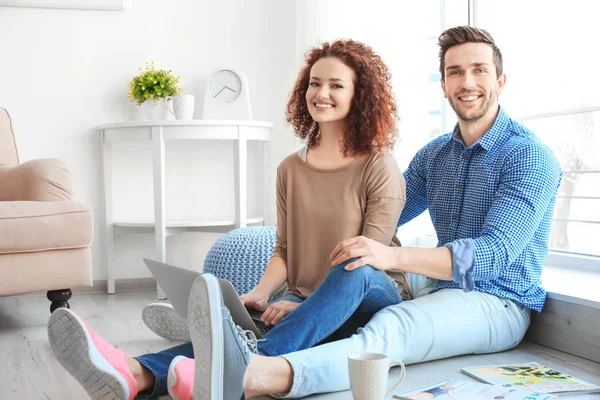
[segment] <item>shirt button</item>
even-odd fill
[[[459,190],[463,187],[462,186],[461,184],[457,184],[456,189]]]
[[[451,220],[456,220],[457,219],[457,215],[456,214],[452,214],[451,218],[453,219]]]
[[[463,154],[463,159],[467,160],[468,159],[468,155],[467,154]]]

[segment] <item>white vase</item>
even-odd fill
[[[148,100],[142,103],[141,107],[143,112],[148,120],[175,120],[175,115],[173,107],[173,98],[169,96],[170,97],[162,98],[156,102],[152,100]]]

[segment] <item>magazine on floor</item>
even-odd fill
[[[590,393],[600,392],[600,387],[570,375],[535,362],[528,362],[526,363],[503,365],[491,365],[474,367],[462,368],[461,371],[466,374],[485,383],[507,387],[518,387],[532,392],[547,393],[567,393],[571,392],[575,393],[579,392]]]
[[[441,400],[545,400],[553,397],[551,394],[537,393],[525,390],[515,387],[504,387],[470,381],[463,381],[452,379],[448,379],[428,386],[421,387],[410,391],[394,395],[393,398],[404,400],[430,399]]]

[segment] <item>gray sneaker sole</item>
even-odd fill
[[[161,337],[168,340],[191,342],[187,319],[180,317],[170,304],[160,303],[146,305],[142,312],[142,319],[144,323],[152,332]]]
[[[93,400],[127,400],[129,396],[129,390],[126,382],[120,375],[96,349],[87,331],[80,321],[66,309],[58,309],[51,315],[48,325],[48,335],[51,349],[61,365],[78,381]]]
[[[193,395],[194,400],[223,400],[223,356],[224,352],[223,333],[220,286],[216,278],[209,274],[205,274],[195,280],[191,290],[188,305],[188,321],[193,347],[195,362],[194,390]]]

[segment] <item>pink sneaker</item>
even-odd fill
[[[194,383],[195,361],[196,360],[181,356],[177,356],[172,361],[169,367],[167,382],[168,392],[174,400],[192,400],[193,398]]]
[[[51,314],[48,324],[48,334],[50,345],[55,356],[63,367],[80,383],[92,399],[112,399],[133,400],[138,392],[138,386],[128,366],[126,354],[108,343],[98,335],[79,317],[72,311],[65,308],[59,308]]]

